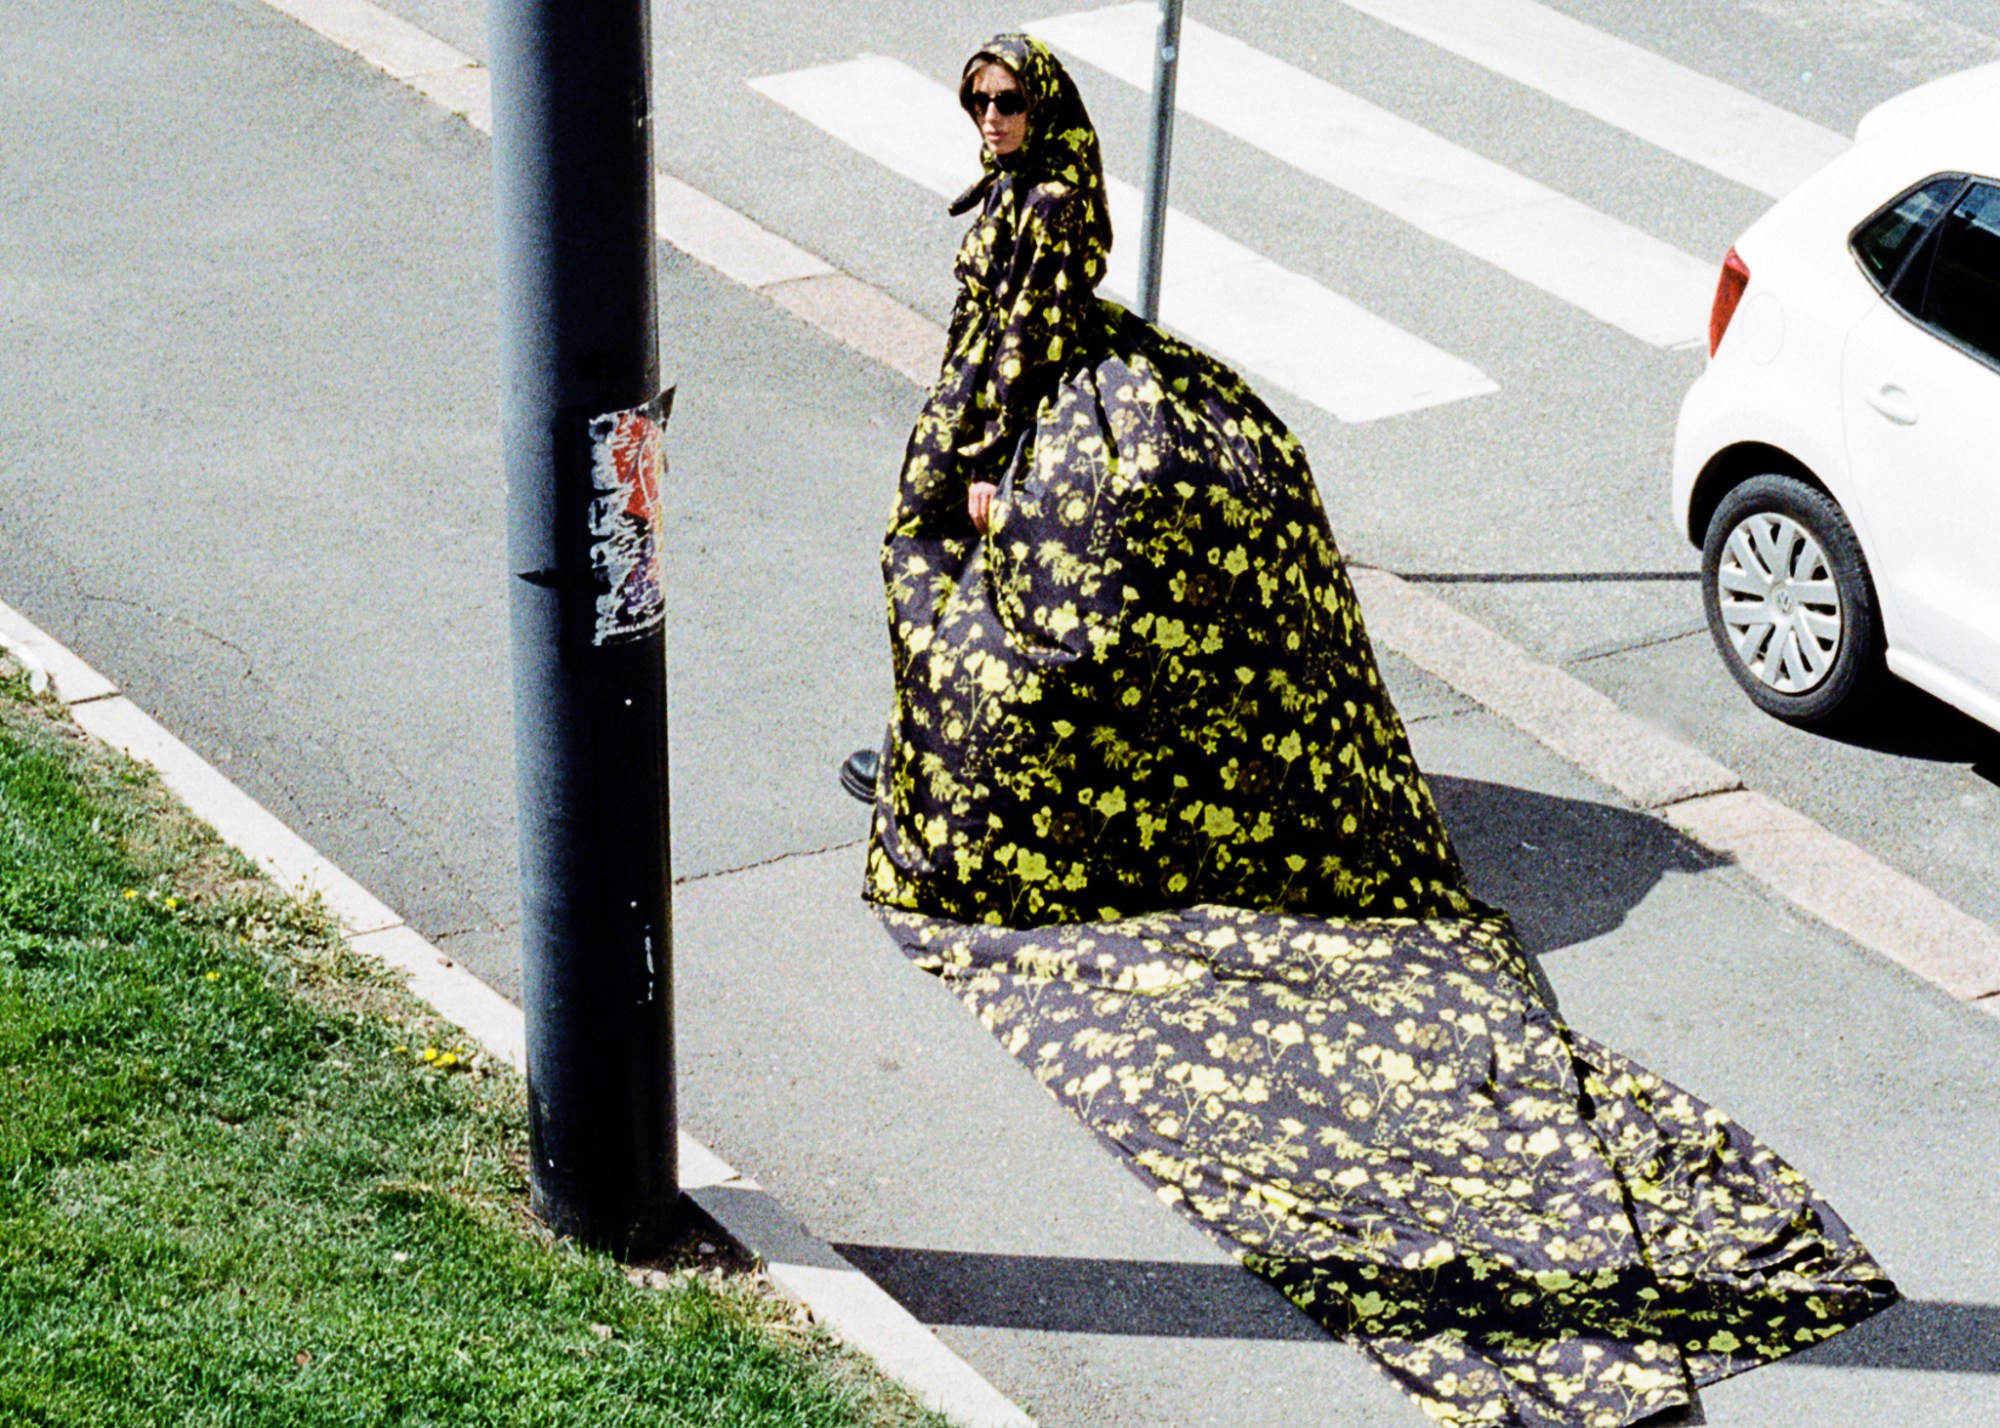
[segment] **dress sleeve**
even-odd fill
[[[1023,204],[1019,228],[1004,287],[997,293],[999,312],[983,365],[983,378],[972,397],[972,421],[967,423],[957,454],[967,479],[999,481],[1022,433],[1032,425],[1040,400],[1052,390],[1069,355],[1077,322],[1092,298],[1100,264],[1088,244],[1090,197],[1066,185],[1046,185],[1032,190]]]

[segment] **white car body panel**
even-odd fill
[[[1848,248],[1852,230],[1887,203],[1934,174],[1964,173],[2000,182],[2000,65],[1987,65],[1919,88],[1884,104],[1864,118],[1855,147],[1827,164],[1750,226],[1734,246],[1751,274],[1740,305],[1711,361],[1684,398],[1675,433],[1671,494],[1678,526],[1698,546],[1706,531],[1693,528],[1693,499],[1699,478],[1720,454],[1748,442],[1778,448],[1809,470],[1845,511],[1874,573],[1891,671],[2000,729],[2000,560],[1987,553],[2000,549],[2000,373],[1908,319],[1881,295]],[[1888,421],[1868,404],[1869,384],[1904,386],[1922,409],[1914,427]],[[1918,491],[1904,475],[1924,471]]]
[[[1857,142],[1870,140],[1891,126],[1917,120],[1951,120],[1957,113],[1975,111],[1992,103],[2000,93],[2000,63],[1991,63],[1936,79],[1887,100],[1865,114],[1856,127]]]
[[[1899,611],[1890,643],[1984,689],[2000,692],[2000,563],[1993,558],[2000,535],[2000,372],[1935,336],[1886,301],[1877,303],[1848,337],[1844,353],[1842,390],[1848,459],[1860,512],[1849,506],[1850,519],[1865,527],[1878,596]]]

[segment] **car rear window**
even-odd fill
[[[1975,182],[1942,221],[1927,276],[1919,319],[1989,361],[2000,364],[2000,186]]]
[[[1889,289],[1905,260],[1965,184],[1963,176],[1942,176],[1928,180],[1896,200],[1857,229],[1851,240],[1852,251],[1879,288]]]

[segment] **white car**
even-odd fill
[[[1858,710],[1892,673],[2000,729],[2000,65],[1990,65],[1910,91],[1863,119],[1855,146],[1786,196],[1745,232],[1725,260],[1710,321],[1710,363],[1685,397],[1675,435],[1672,500],[1684,534],[1703,551],[1702,584],[1709,625],[1728,668],[1757,704],[1782,719],[1811,726]]]

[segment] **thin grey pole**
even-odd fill
[[[1152,87],[1153,119],[1150,133],[1138,301],[1140,315],[1152,322],[1158,318],[1165,221],[1167,211],[1182,5],[1182,0],[1161,0]]]
[[[509,548],[532,1209],[557,1232],[629,1257],[663,1246],[675,1227],[678,1196],[672,1046],[665,672],[657,505],[666,404],[659,398],[648,0],[491,0],[490,25],[504,460],[508,484]]]

